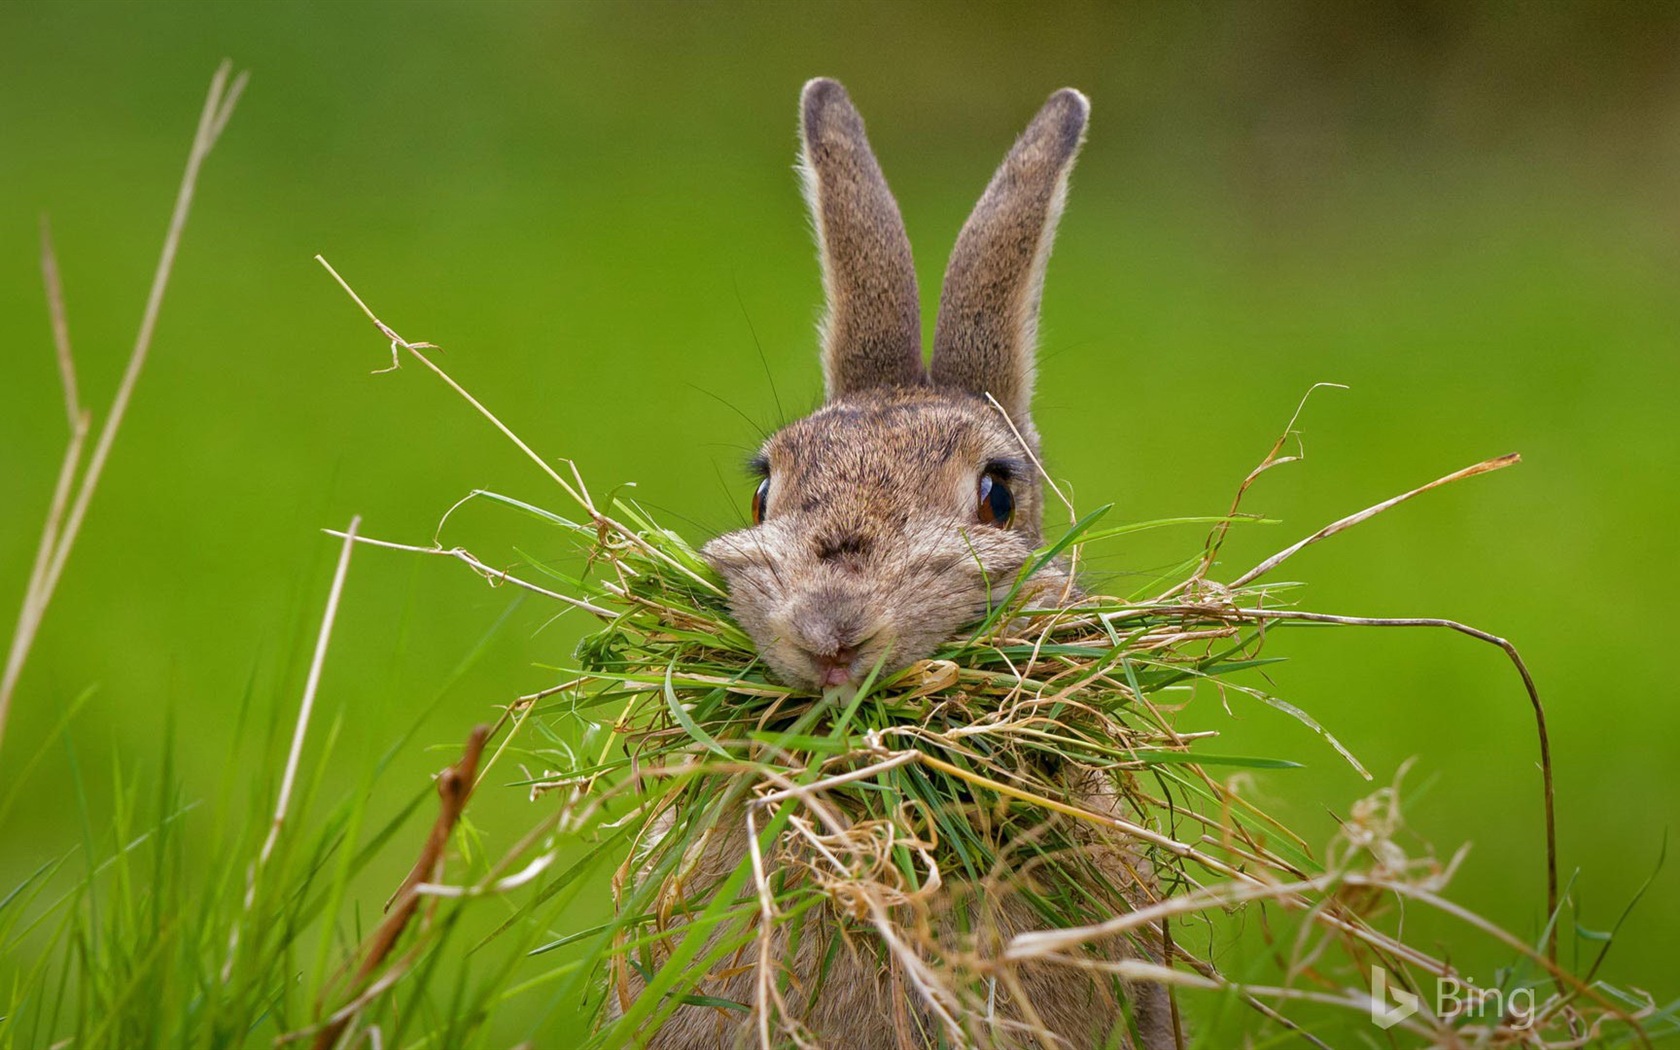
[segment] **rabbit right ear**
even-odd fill
[[[808,82],[802,91],[800,169],[818,243],[827,307],[821,327],[823,368],[829,400],[872,387],[920,385],[927,380],[922,361],[919,301],[909,241],[898,209],[867,140],[862,120],[839,82],[821,77]]]

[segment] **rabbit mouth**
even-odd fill
[[[831,652],[801,651],[814,670],[810,683],[816,688],[825,689],[857,684],[870,674],[877,664],[883,664],[888,656],[887,647],[879,643],[881,632],[849,645],[838,646]]]
[[[796,629],[786,632],[772,650],[779,659],[771,661],[779,677],[791,683],[817,690],[823,690],[856,685],[872,674],[878,666],[884,672],[892,669],[889,632],[881,628],[863,637],[818,632],[818,638],[807,637],[805,632]]]
[[[855,673],[854,663],[857,656],[857,647],[848,646],[839,648],[834,654],[814,656],[813,661],[817,671],[815,684],[825,689],[849,684],[853,681]]]

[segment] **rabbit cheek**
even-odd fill
[[[701,553],[709,565],[722,576],[727,590],[729,608],[735,620],[752,638],[760,653],[780,675],[784,668],[767,641],[775,636],[771,618],[781,599],[782,588],[771,547],[774,540],[767,526],[728,533],[703,546]]]

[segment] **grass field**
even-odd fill
[[[1055,86],[1082,87],[1095,109],[1045,295],[1038,418],[1052,469],[1087,507],[1114,501],[1117,521],[1220,513],[1313,383],[1325,382],[1302,416],[1306,461],[1265,474],[1245,505],[1285,524],[1234,533],[1227,561],[1242,567],[1337,517],[1480,459],[1520,450],[1524,465],[1434,493],[1292,561],[1309,607],[1348,614],[1451,616],[1513,639],[1531,662],[1552,719],[1562,863],[1585,927],[1607,928],[1656,866],[1680,798],[1680,714],[1664,639],[1680,567],[1668,541],[1680,507],[1680,438],[1669,422],[1680,386],[1680,222],[1671,185],[1680,145],[1680,18],[1638,5],[1427,7],[1389,16],[1292,5],[1222,7],[394,5],[11,4],[0,21],[0,597],[22,595],[66,430],[35,255],[38,215],[51,214],[86,402],[107,403],[132,339],[205,82],[223,56],[253,71],[247,95],[205,172],[147,371],[21,685],[0,756],[0,897],[53,859],[68,858],[38,909],[160,810],[170,813],[169,864],[222,881],[203,907],[238,910],[246,862],[261,842],[338,547],[324,527],[425,544],[445,509],[475,487],[556,505],[545,478],[418,368],[382,376],[384,345],[311,258],[323,252],[406,338],[440,343],[452,372],[548,457],[573,457],[598,489],[635,481],[639,500],[697,540],[741,521],[751,489],[740,465],[761,432],[818,400],[813,326],[820,290],[791,163],[797,86],[819,72],[848,82],[903,207],[928,297],[961,221],[1018,127]],[[438,560],[364,549],[347,577],[295,818],[315,843],[352,814],[360,842],[424,793],[473,723],[552,679],[584,624]],[[1471,841],[1455,898],[1527,937],[1544,921],[1538,774],[1525,696],[1497,652],[1450,635],[1313,631],[1278,640],[1269,688],[1316,715],[1384,783],[1412,757],[1410,825],[1444,853]],[[1253,776],[1251,792],[1320,841],[1368,783],[1293,719],[1206,695],[1181,724],[1222,731],[1224,749],[1303,763]],[[1603,976],[1673,999],[1680,878],[1667,867],[1619,937]],[[418,811],[362,869],[343,870],[338,932],[366,929],[413,859],[430,814]],[[549,530],[476,504],[451,518],[449,533],[498,566],[560,549]],[[1124,590],[1199,549],[1194,529],[1139,534],[1090,569]],[[137,952],[146,872],[96,874],[111,939],[88,952]],[[475,841],[496,854],[534,821],[523,789],[488,785],[472,805]],[[567,1003],[532,996],[497,1017],[489,1042],[561,1023]],[[5,946],[0,988],[35,964],[41,929]],[[601,922],[606,900],[592,884],[553,923]],[[1459,961],[1488,977],[1504,957],[1472,947]],[[300,970],[319,976],[318,929],[302,938]],[[300,844],[277,871],[308,867]],[[35,1043],[0,1022],[0,1042]]]

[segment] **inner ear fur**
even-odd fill
[[[866,137],[863,121],[839,82],[820,77],[805,84],[801,100],[801,173],[817,241],[827,310],[820,327],[825,383],[829,400],[870,388],[918,385],[926,382],[921,350],[920,310],[910,245],[900,213]]]
[[[982,396],[990,393],[1023,431],[1028,430],[1038,321],[1043,282],[1057,224],[1064,206],[1069,176],[1086,131],[1089,101],[1077,90],[1066,88],[1054,93],[1019,137],[961,230],[944,278],[930,367],[933,383]]]

